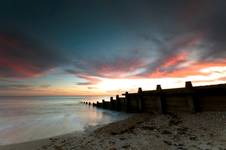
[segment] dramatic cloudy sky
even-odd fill
[[[27,0],[1,0],[0,7],[0,95],[103,95],[109,95],[126,91],[136,91],[138,87],[143,87],[143,89],[154,89],[157,84],[161,84],[163,88],[167,88],[184,86],[184,81],[191,80],[196,85],[225,83],[226,79],[226,0],[172,0],[168,1],[164,0],[56,0],[39,0],[35,1]]]

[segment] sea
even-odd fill
[[[78,131],[82,132],[89,127],[107,124],[113,122],[127,118],[128,114],[122,112],[118,112],[97,108],[80,103],[84,101],[93,102],[100,101],[103,99],[109,99],[109,97],[97,96],[76,96],[70,97],[56,96],[58,97],[49,96],[17,97],[0,97],[0,145],[5,145],[19,143],[41,139],[61,135]]]

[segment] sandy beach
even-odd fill
[[[176,149],[187,150],[185,149],[194,150],[208,149],[211,150],[226,150],[226,112],[202,112],[204,113],[188,114],[183,113],[177,114],[170,113],[166,115],[152,114],[135,114],[127,119],[99,127],[90,127],[84,132],[78,132],[60,136],[36,141],[12,145],[1,146],[0,150],[118,150],[122,149],[137,150],[154,150],[159,149],[163,150]]]

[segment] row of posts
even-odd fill
[[[110,97],[110,101],[101,100],[103,101],[101,102],[94,103],[88,102],[83,102],[86,104],[106,109],[114,110],[118,111],[133,112],[143,112],[144,110],[144,101],[143,97],[144,95],[142,89],[143,88],[138,88],[138,92],[136,96],[138,96],[134,105],[134,101],[133,103],[133,107],[131,104],[131,99],[133,95],[132,95],[127,92],[125,94],[121,94],[125,96],[126,97],[119,97],[119,95],[116,95],[116,99],[114,101],[113,97]],[[187,97],[189,108],[191,112],[195,112],[199,111],[198,104],[193,94],[193,87],[191,82],[189,81],[185,83],[185,86],[186,90],[190,92]],[[166,95],[165,95],[163,89],[162,91],[161,85],[157,85],[156,90],[158,96],[157,97],[159,106],[158,107],[159,113],[161,113],[165,114],[167,111]]]

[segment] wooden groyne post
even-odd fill
[[[158,92],[158,96],[159,108],[159,112],[163,114],[167,113],[166,112],[166,101],[165,96],[162,90],[161,85],[157,85],[156,90]]]
[[[102,107],[105,108],[106,108],[105,101],[103,98],[102,103]]]
[[[120,95],[116,95],[116,110],[121,111],[121,102],[119,96]]]
[[[115,103],[117,101],[112,98],[114,97],[110,97],[110,106],[112,110],[116,110]]]
[[[99,107],[100,107],[100,104],[97,100],[96,106]]]
[[[143,98],[142,91],[143,93],[142,88],[138,88],[138,95],[137,108],[138,113],[139,112],[143,112]]]
[[[130,98],[128,92],[125,92],[125,110],[126,112],[130,112],[130,106],[129,101],[130,103]]]
[[[191,112],[194,113],[199,111],[199,103],[197,98],[196,100],[195,94],[192,83],[191,81],[187,81],[186,83],[185,81],[185,87],[188,92],[188,98],[187,96],[188,101],[188,105]]]

